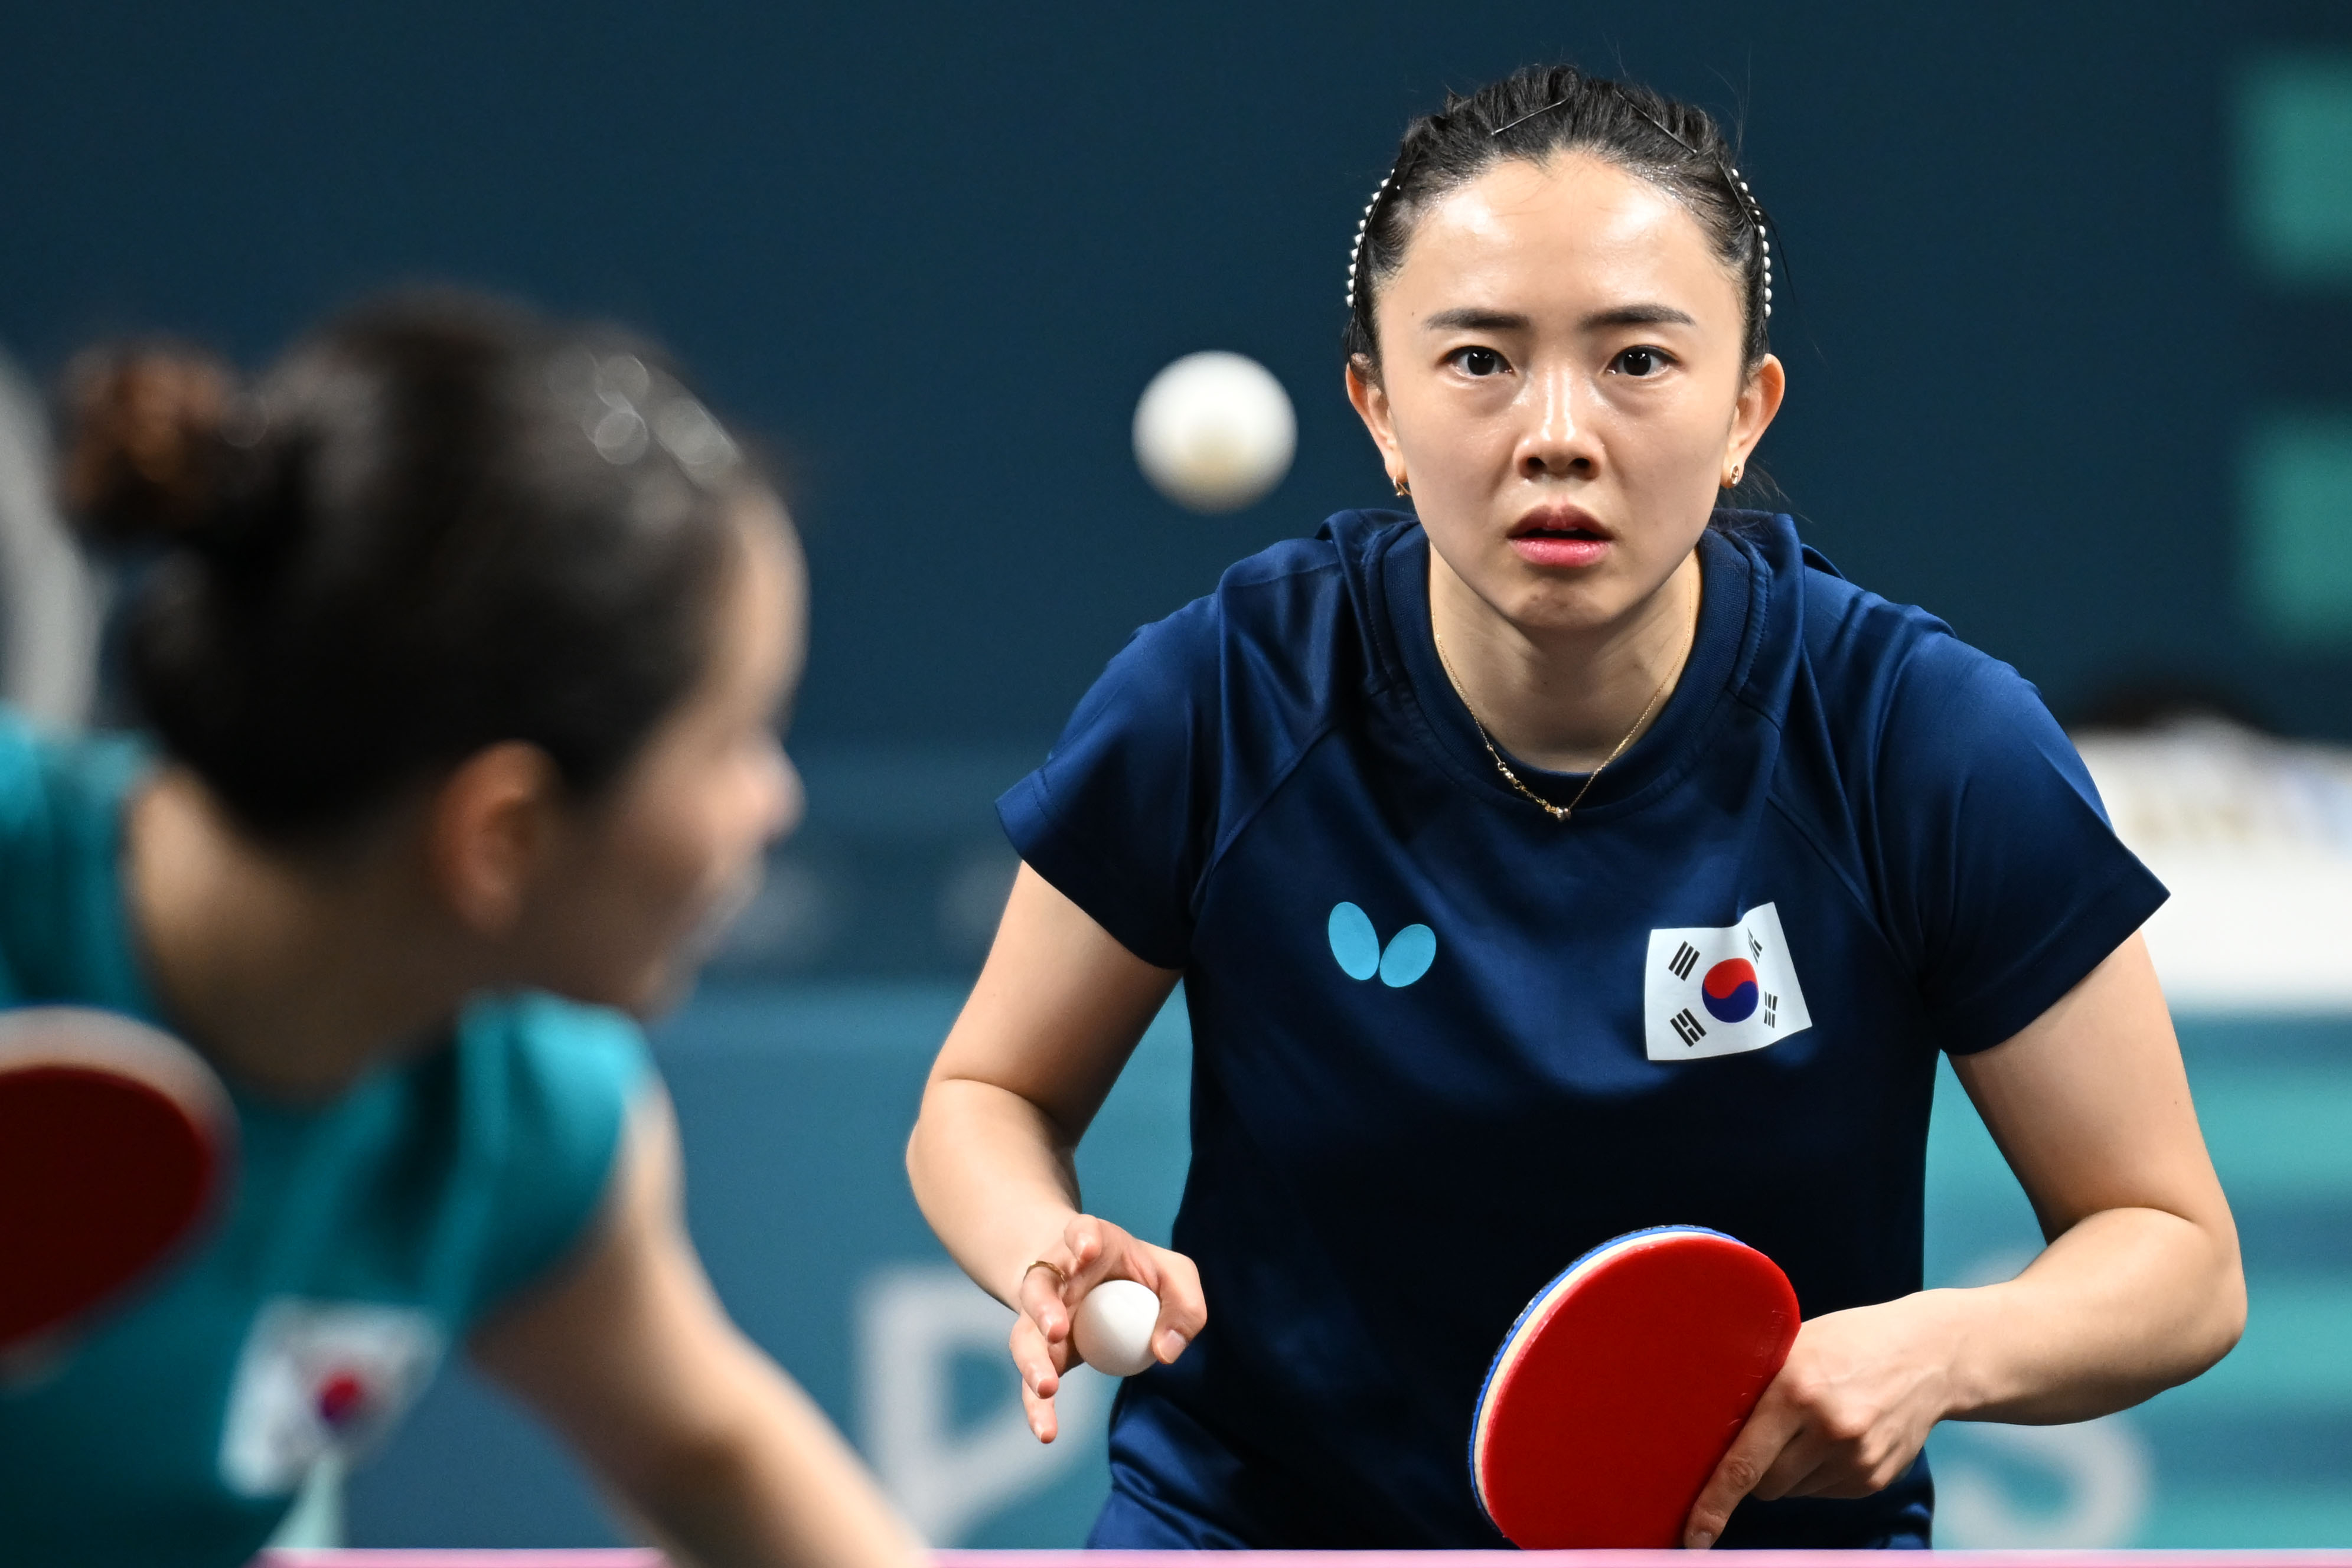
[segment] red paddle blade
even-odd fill
[[[1481,1504],[1502,1534],[1522,1549],[1660,1548],[1678,1545],[1689,1509],[1788,1354],[1801,1322],[1795,1294],[1780,1270],[1765,1255],[1717,1232],[1675,1226],[1622,1236],[1588,1253],[1532,1301],[1502,1343],[1480,1396],[1472,1436],[1472,1479]]]
[[[171,1038],[126,1018],[83,1009],[42,1008],[0,1013],[0,1358],[50,1341],[138,1281],[188,1235],[210,1207],[233,1145],[234,1119],[226,1093],[203,1061]]]

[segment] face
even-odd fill
[[[1745,367],[1739,285],[1688,210],[1656,185],[1595,157],[1564,153],[1540,164],[1507,160],[1428,208],[1414,225],[1400,267],[1376,298],[1381,362],[1375,378],[1350,368],[1350,392],[1393,477],[1406,477],[1441,570],[1529,635],[1607,630],[1652,602],[1696,545],[1727,475],[1745,459],[1777,410],[1783,381],[1777,360]]]
[[[659,726],[612,789],[566,824],[525,917],[532,982],[571,996],[642,1012],[656,1008],[683,988],[715,938],[757,888],[766,845],[795,826],[802,809],[802,785],[777,739],[780,711],[798,680],[805,640],[805,574],[796,543],[777,515],[765,509],[746,520],[737,566],[723,588],[709,664],[698,685]]]

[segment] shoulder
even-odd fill
[[[646,1039],[642,1024],[616,1009],[572,1000],[541,991],[519,991],[480,999],[467,1007],[461,1023],[461,1039],[469,1041],[494,1041],[518,1069],[551,1076],[587,1076],[637,1068],[645,1057]]]
[[[65,737],[38,730],[12,711],[0,706],[0,1000],[13,996],[101,997],[119,1006],[119,965],[110,962],[121,935],[110,926],[119,915],[118,865],[122,805],[152,760],[145,746],[130,736]]]
[[[1913,675],[1913,661],[1923,661],[1927,679],[1950,678],[1973,664],[1996,663],[1958,640],[1946,622],[1921,608],[1891,601],[1844,578],[1826,559],[1809,546],[1802,548],[1795,584],[1801,599],[1805,657],[1825,693],[1853,701],[1873,700]]]
[[[1926,750],[1965,761],[1971,747],[1990,737],[2014,737],[2023,729],[2057,736],[2056,727],[2035,687],[2011,665],[1960,639],[1945,621],[1924,609],[1887,599],[1847,580],[1819,551],[1796,543],[1792,529],[1763,549],[1777,575],[1786,577],[1799,606],[1803,672],[1840,751],[1872,755],[1890,744],[1909,754]]]
[[[470,1006],[459,1022],[456,1050],[468,1121],[487,1168],[495,1171],[492,1219],[495,1239],[477,1296],[478,1308],[487,1306],[541,1276],[569,1255],[601,1209],[635,1103],[655,1086],[656,1077],[642,1027],[622,1012],[533,992],[488,998]]]
[[[1378,561],[1385,549],[1412,527],[1412,518],[1352,511],[1336,515],[1313,538],[1285,540],[1228,567],[1214,591],[1138,631],[1077,706],[1055,750],[1063,753],[1117,735],[1122,744],[1202,761],[1244,737],[1248,753],[1273,758],[1304,746],[1323,727],[1341,693],[1364,681],[1372,663],[1367,610]]]
[[[606,1131],[604,1124],[623,1113],[653,1072],[643,1027],[623,1012],[538,992],[521,992],[479,1000],[467,1009],[458,1026],[458,1049],[470,1092],[495,1094],[516,1134],[530,1137],[572,1140]]]
[[[1313,538],[1283,540],[1226,568],[1214,591],[1139,631],[1107,672],[1123,684],[1168,695],[1208,695],[1233,689],[1234,680],[1303,690],[1325,684],[1345,661],[1333,655],[1360,641],[1364,587],[1377,555],[1410,521],[1388,514],[1347,512],[1328,519]]]
[[[1371,656],[1367,612],[1379,564],[1389,545],[1411,529],[1411,519],[1347,512],[1329,519],[1316,538],[1281,542],[1227,569],[1214,591],[1137,632],[1081,701],[1044,764],[999,800],[1000,818],[1022,858],[1136,954],[1161,967],[1181,967],[1188,946],[1195,893],[1223,846],[1334,723],[1344,694],[1362,682]]]
[[[150,764],[145,745],[129,735],[67,736],[43,731],[9,708],[0,705],[0,854],[35,852],[82,835],[100,824],[110,828],[125,795]]]

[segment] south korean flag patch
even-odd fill
[[[1811,1020],[1774,904],[1768,903],[1750,911],[1734,926],[1652,930],[1649,939],[1644,982],[1645,1042],[1649,1061],[1677,1061],[1760,1050],[1811,1026]]]
[[[415,1308],[360,1301],[323,1301],[278,1297],[264,1305],[249,1332],[231,1388],[219,1458],[220,1477],[232,1491],[249,1498],[275,1498],[295,1493],[317,1463],[331,1455],[348,1460],[362,1457],[394,1427],[426,1385],[443,1355],[444,1338],[436,1320]]]

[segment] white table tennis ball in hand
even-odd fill
[[[1249,506],[1270,491],[1286,475],[1295,452],[1296,424],[1291,402],[1277,378],[1255,361],[1229,351],[1204,351],[1181,357],[1160,371],[1146,388],[1134,413],[1133,439],[1138,463],[1151,484],[1176,505],[1202,513],[1230,512]]]
[[[1146,1286],[1133,1281],[1114,1279],[1097,1284],[1079,1303],[1073,1324],[1073,1340],[1085,1363],[1116,1377],[1132,1376],[1155,1364],[1150,1343],[1160,1309],[1159,1297]]]

